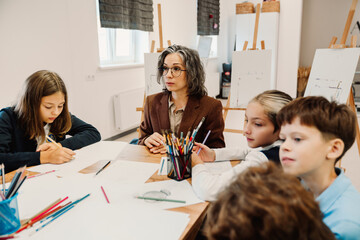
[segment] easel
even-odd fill
[[[158,16],[159,32],[159,36],[160,48],[157,48],[157,52],[161,52],[166,49],[163,46],[163,42],[162,25],[161,8],[161,4],[157,4],[158,12]],[[152,53],[154,52],[155,44],[155,40],[152,40],[151,48],[150,52]],[[168,40],[168,46],[171,46],[171,42],[172,41]]]
[[[253,47],[248,49],[247,50],[248,41],[246,41],[244,42],[243,51],[250,50],[258,50],[258,48],[256,48],[257,42],[258,27],[259,23],[260,11],[260,4],[257,4],[256,9],[256,14],[254,31],[253,42]],[[247,109],[245,108],[234,108],[230,107],[230,93],[225,107],[223,107],[224,112],[223,115],[224,122],[226,121],[227,115],[229,110],[241,110],[245,111]],[[235,129],[229,129],[225,128],[224,131],[225,132],[239,133],[243,134],[244,131],[243,130]],[[265,43],[262,39],[261,44],[261,49],[264,50],[265,50]]]
[[[163,47],[163,43],[162,26],[161,8],[161,4],[159,4],[157,5],[158,9],[158,16],[159,32],[159,36],[160,48],[157,48],[157,52],[161,52],[166,49]],[[144,107],[146,99],[146,91],[144,94],[143,104],[142,107],[138,107],[137,106],[136,111],[141,111],[141,119],[140,123],[144,121]],[[150,52],[153,53],[154,53],[155,45],[155,40],[152,40]],[[171,47],[171,41],[169,40],[167,42],[169,47],[170,45]],[[138,133],[140,138],[140,130],[141,129],[137,128]]]
[[[329,46],[329,48],[339,49],[346,48],[345,41],[346,43],[347,36],[349,32],[350,26],[351,23],[354,15],[355,10],[358,0],[353,0],[348,15],[343,34],[341,39],[340,44],[335,44],[337,40],[337,37],[333,36]],[[353,110],[356,115],[357,111],[355,105],[352,88],[350,88],[349,96],[347,101],[347,105]],[[360,132],[357,117],[356,118],[356,139],[359,155],[360,153]],[[351,37],[351,41],[350,45],[351,49],[356,47],[357,38],[356,34]],[[339,162],[339,167],[341,167],[341,158]]]

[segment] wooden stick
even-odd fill
[[[353,94],[352,88],[351,87],[350,92],[348,99],[348,103],[351,109],[353,110],[356,115],[357,113],[357,111],[355,105]],[[360,153],[360,133],[358,121],[358,119],[356,116],[356,139],[359,155]]]
[[[337,40],[337,37],[335,36],[333,36],[329,45],[329,48],[333,48],[333,47],[335,44]]]
[[[351,38],[351,42],[350,46],[351,48],[355,48],[356,47],[357,39],[357,35],[353,35]]]
[[[228,99],[226,105],[224,109],[225,109],[224,112],[223,116],[224,122],[225,122],[229,108],[230,104],[230,94],[229,92]]]
[[[259,18],[260,14],[260,4],[257,4],[256,11],[256,17],[255,26],[254,33],[253,44],[253,48],[251,49],[256,50],[257,37],[258,31]]]
[[[261,49],[264,50],[265,50],[265,43],[263,39],[261,42]]]
[[[246,41],[244,42],[243,51],[245,51],[247,49],[248,41]]]
[[[172,45],[170,40],[167,40],[168,46],[171,46]]]
[[[153,53],[154,53],[155,43],[154,39],[153,41],[152,39],[151,48],[150,52]]]
[[[353,0],[348,15],[347,21],[345,25],[344,31],[340,42],[340,45],[345,45],[345,43],[347,38],[348,32],[349,34],[350,25],[352,21],[354,14],[355,10],[358,0]]]
[[[158,6],[158,15],[159,29],[159,33],[160,49],[159,47],[158,51],[160,50],[161,52],[164,48],[163,47],[163,42],[162,29],[162,25],[161,10],[161,4],[156,5]]]

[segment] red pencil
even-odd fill
[[[68,199],[68,197],[65,198],[54,205],[48,209],[32,219],[31,219],[29,223],[31,223],[42,217],[44,215],[53,209],[61,203]]]
[[[101,185],[101,189],[104,195],[106,200],[108,203],[109,205],[110,203],[106,194],[102,186]]]
[[[57,171],[55,170],[51,170],[53,171],[49,171],[47,172],[41,173],[34,175],[28,177],[27,179],[28,179],[40,176],[50,173]]]

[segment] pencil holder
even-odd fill
[[[1,201],[0,202],[0,235],[5,235],[13,233],[19,229],[21,225],[20,223],[18,207],[17,198],[18,194],[16,193],[14,196],[8,199]]]
[[[179,181],[186,179],[191,177],[191,154],[185,155],[176,155],[167,153],[167,155],[170,160],[167,167],[168,171],[168,177],[176,180]]]

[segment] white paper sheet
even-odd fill
[[[162,209],[166,209],[180,207],[193,204],[204,202],[198,198],[195,194],[190,184],[185,180],[178,182],[174,180],[169,180],[167,181],[162,181],[143,184],[121,184],[113,183],[106,186],[108,190],[107,194],[112,204],[130,204],[135,203],[140,206],[149,206],[153,208]],[[169,202],[161,201],[157,201],[138,199],[134,196],[142,196],[148,192],[153,191],[159,192],[162,190],[171,193],[167,196],[161,193],[160,196],[165,196],[169,199],[182,200],[187,202],[185,203]]]
[[[143,183],[147,181],[155,172],[158,168],[158,164],[153,163],[149,163],[130,161],[120,160],[116,160],[111,162],[112,163],[95,177],[101,181],[105,182],[105,181],[109,182],[126,183]]]
[[[60,239],[88,239],[92,240],[103,239],[162,239],[166,240],[171,239],[179,239],[189,221],[188,215],[181,213],[170,211],[159,210],[133,205],[100,205],[87,202],[85,200],[44,228],[32,235],[28,236],[34,229],[23,231],[20,239],[51,239],[55,240]]]

